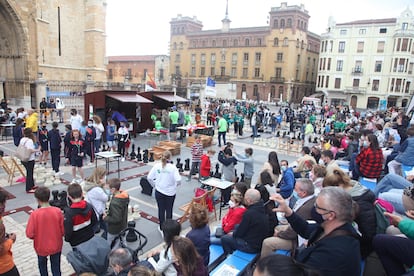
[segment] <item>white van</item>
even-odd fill
[[[311,105],[315,106],[316,111],[321,109],[321,99],[312,97],[303,97],[301,104],[306,106]]]

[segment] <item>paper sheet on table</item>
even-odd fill
[[[238,274],[240,271],[226,264],[224,264],[211,276],[233,276],[238,275]]]

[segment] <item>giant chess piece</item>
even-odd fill
[[[177,164],[176,162],[176,168],[179,169],[180,167],[181,162],[181,158],[177,158],[176,160]]]
[[[276,137],[280,137],[280,131],[277,131],[276,136]]]
[[[221,173],[219,173],[219,166],[220,168],[219,164],[216,164],[215,171],[214,175],[212,175],[216,178],[221,178]]]
[[[301,133],[299,133],[297,137],[298,140],[301,140]]]
[[[149,162],[154,162],[154,152],[149,152],[150,157],[149,158]]]
[[[135,146],[135,144],[132,144],[132,150],[130,154],[130,159],[132,160],[136,159]]]
[[[190,158],[186,158],[188,159],[185,159],[185,163],[184,170],[186,171],[190,171]]]
[[[183,165],[181,162],[179,165],[178,171],[179,169],[179,173],[180,173],[184,172]]]
[[[142,155],[140,151],[141,151],[141,148],[139,147],[137,147],[137,161],[141,162],[142,160]]]
[[[319,142],[317,140],[319,139],[316,137],[314,137],[313,143],[315,143],[315,144]]]
[[[145,149],[143,152],[143,163],[148,163],[148,149]]]
[[[245,180],[245,174],[243,173],[241,173],[241,177],[240,182],[244,182]]]

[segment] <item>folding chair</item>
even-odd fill
[[[207,191],[206,193],[203,194],[197,197],[193,197],[191,201],[188,203],[178,208],[183,211],[184,211],[184,213],[182,217],[178,219],[178,222],[181,224],[188,220],[191,212],[191,208],[196,204],[199,204],[205,207],[207,206],[206,199],[208,195]]]

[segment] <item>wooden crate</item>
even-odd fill
[[[163,151],[156,150],[152,149],[150,149],[149,152],[150,153],[152,152],[154,155],[154,160],[160,160],[162,156],[163,152]]]

